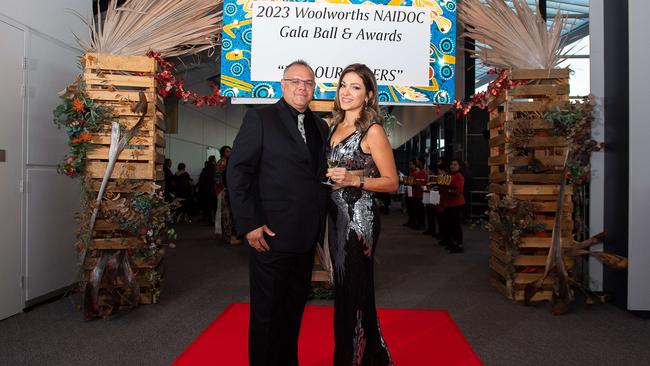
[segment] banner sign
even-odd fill
[[[344,67],[353,63],[363,63],[373,70],[379,86],[379,99],[382,104],[442,104],[453,103],[456,41],[456,0],[378,0],[372,1],[353,0],[276,1],[224,0],[221,64],[221,89],[224,96],[239,98],[281,98],[280,80],[286,65],[297,59],[306,60],[316,73],[315,99],[334,99],[336,91],[336,83]]]

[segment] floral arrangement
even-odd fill
[[[166,240],[172,240],[176,238],[175,230],[167,225],[173,221],[172,214],[176,204],[167,202],[164,198],[162,191],[158,190],[159,186],[152,184],[154,186],[151,192],[141,193],[143,192],[133,193],[126,197],[120,194],[108,193],[100,208],[101,217],[108,217],[108,221],[118,224],[120,230],[124,231],[141,239],[143,244],[140,248],[132,248],[128,249],[130,255],[134,257],[151,257],[157,255],[159,248],[163,245],[174,245],[162,242]]]
[[[78,78],[76,82],[60,93],[61,103],[54,109],[54,123],[60,128],[64,128],[68,139],[68,145],[70,149],[63,162],[59,164],[58,169],[59,173],[75,178],[84,173],[87,154],[92,147],[91,140],[91,134],[99,131],[102,125],[106,123],[112,116],[111,110],[105,106],[96,102],[85,93],[84,83]]]
[[[505,243],[506,253],[508,257],[513,258],[517,255],[522,236],[528,234],[534,234],[544,231],[545,226],[535,221],[535,203],[527,200],[520,200],[512,197],[504,196],[501,198],[495,194],[488,194],[489,218],[486,228],[493,234],[499,237],[499,243]]]
[[[590,180],[591,169],[590,162],[590,156],[592,152],[599,151],[604,147],[604,143],[595,141],[591,137],[591,127],[594,121],[594,110],[596,106],[595,98],[592,94],[585,97],[580,101],[569,103],[561,108],[557,107],[554,111],[544,113],[543,118],[553,124],[555,132],[560,135],[565,136],[571,149],[568,162],[568,171],[567,178],[570,184],[577,185],[586,185]]]
[[[228,98],[221,95],[221,91],[216,83],[212,83],[213,93],[210,95],[201,95],[187,90],[184,85],[185,80],[178,78],[173,74],[174,64],[168,60],[164,59],[159,53],[152,51],[148,51],[147,56],[154,59],[162,70],[155,75],[155,79],[158,85],[158,94],[164,98],[173,93],[184,102],[189,102],[198,107],[224,105]]]
[[[507,79],[511,72],[507,69],[503,69],[499,70],[495,69],[488,70],[488,74],[497,75],[496,79],[488,83],[487,91],[482,91],[471,96],[467,102],[463,102],[459,99],[456,99],[453,105],[457,112],[456,116],[458,119],[462,115],[467,116],[473,107],[477,107],[481,109],[487,108],[490,98],[498,97],[503,91],[512,89],[520,85],[528,84],[528,80],[513,80]]]

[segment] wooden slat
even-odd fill
[[[99,238],[91,240],[90,249],[112,250],[113,249],[127,249],[136,247],[142,245],[143,243],[140,239],[131,237],[126,238],[121,238],[99,239]]]
[[[155,145],[160,147],[164,147],[165,143],[164,136],[164,132],[157,131],[154,136],[141,136],[136,135],[132,137],[129,141],[129,145],[137,145],[148,146]],[[110,133],[97,133],[91,135],[91,143],[99,145],[110,145],[111,140]]]
[[[502,295],[511,300],[515,300],[511,298],[511,294],[507,289],[505,285],[499,281],[493,278],[490,278],[490,284],[499,291]]]
[[[517,195],[550,195],[559,194],[560,185],[554,185],[550,184],[546,185],[538,184],[525,185],[517,184],[512,184],[512,194]],[[573,193],[572,186],[568,185],[565,189],[565,194],[569,195]]]
[[[156,161],[156,156],[155,151],[151,149],[124,149],[118,157],[118,160],[141,161]],[[108,160],[109,147],[100,147],[92,150],[88,152],[87,158],[93,160]]]
[[[502,145],[506,142],[506,138],[505,135],[501,135],[490,139],[489,141],[489,145],[490,147],[494,147]]]
[[[490,166],[505,165],[507,161],[507,156],[504,154],[502,154],[497,156],[488,158],[488,165]]]
[[[510,112],[543,112],[552,111],[556,109],[556,108],[565,104],[564,102],[550,101],[513,101],[509,103]]]
[[[515,182],[528,183],[557,183],[561,180],[562,174],[549,174],[543,173],[545,174],[527,173],[515,173],[511,175],[511,181]]]
[[[140,100],[138,91],[119,91],[97,90],[87,90],[86,92],[88,96],[94,100],[99,101],[128,102],[137,102]],[[156,95],[152,92],[144,92],[148,102],[153,101]]]
[[[536,158],[545,166],[551,166],[560,167],[564,165],[564,156],[551,156],[549,157],[542,157]],[[512,157],[510,160],[509,165],[513,167],[523,167],[528,166],[530,162],[530,158],[523,156],[525,157]]]
[[[497,113],[499,114],[495,117],[490,119],[488,123],[488,128],[491,129],[497,128],[503,125],[505,121],[505,113]]]
[[[86,71],[84,75],[84,82],[85,80],[87,90],[96,90],[100,87],[106,87],[119,89],[123,88],[127,89],[132,88],[141,88],[153,92],[156,85],[155,80],[153,76],[125,75],[115,74],[104,74]]]
[[[156,180],[158,175],[157,172],[162,172],[162,167],[150,162],[143,163],[131,162],[126,163],[124,162],[117,162],[112,173],[110,178],[115,179],[149,179]],[[92,178],[98,179],[103,177],[108,163],[106,162],[89,161],[86,165],[86,173]]]
[[[86,69],[116,70],[120,71],[141,72],[147,72],[152,73],[156,71],[156,61],[146,56],[130,56],[92,53],[88,53],[83,56],[82,60]]]
[[[557,203],[553,201],[549,201],[547,202],[536,202],[535,207],[535,211],[538,212],[556,212],[557,208]],[[569,203],[565,203],[563,209],[565,214],[572,212],[573,208],[573,206],[572,202],[567,202]]]
[[[118,224],[110,222],[104,219],[98,219],[95,221],[94,230],[97,231],[113,231],[118,230],[120,229]]]
[[[488,185],[488,191],[491,193],[507,194],[507,187],[506,189],[505,185],[499,184],[493,184],[495,183]]]
[[[569,69],[513,69],[509,76],[510,80],[517,80],[548,79],[569,79]]]
[[[491,173],[489,176],[489,181],[495,183],[505,182],[507,177],[507,173],[505,172],[499,172],[497,173]]]
[[[533,119],[517,119],[506,122],[513,128],[517,128],[520,127],[525,126],[529,127],[535,130],[539,130],[554,129],[554,124],[544,119],[535,118]]]
[[[543,276],[543,273],[517,273],[515,276],[515,285],[518,287],[522,287],[531,282],[537,281],[539,279]],[[554,284],[555,280],[551,277],[547,277],[543,282],[543,284],[550,285]]]
[[[505,93],[501,92],[497,97],[491,99],[488,104],[487,108],[488,112],[490,112],[494,110],[500,106],[501,104],[505,102],[507,98],[506,97]]]
[[[550,248],[552,240],[552,238],[548,237],[521,237],[520,248]],[[561,245],[564,247],[568,247],[573,243],[573,239],[570,237],[562,237],[561,240]]]
[[[153,115],[149,114],[144,117],[144,118],[139,128],[140,131],[152,131],[158,128],[164,128],[164,123],[162,123],[156,118]],[[125,116],[123,115],[119,117],[119,123],[127,129],[131,129],[136,125],[140,118],[140,116],[135,115]],[[106,125],[107,129],[111,129],[109,125]]]
[[[554,218],[550,218],[548,219],[534,220],[538,223],[544,225],[545,230],[552,230],[555,222]],[[564,217],[561,224],[561,228],[564,230],[572,230],[573,228],[573,221],[569,218],[571,217]]]
[[[498,244],[494,241],[491,241],[489,245],[490,254],[503,263],[507,263],[508,261],[507,255],[505,251],[506,250],[501,249]]]
[[[135,112],[130,108],[135,107],[138,101],[98,101],[103,105],[112,108],[114,113],[120,117],[125,116],[135,116],[139,117],[141,115]],[[147,116],[153,118],[157,112],[155,103],[149,101],[148,103]]]
[[[567,95],[569,94],[569,84],[562,84],[558,85],[552,84],[527,84],[518,86],[508,91],[509,96],[523,97],[544,96]]]
[[[490,278],[490,284],[495,288],[507,298],[514,301],[520,302],[524,300],[524,295],[523,290],[516,290],[514,299],[512,298],[510,293],[505,285],[499,281],[493,278]],[[552,299],[552,291],[548,290],[543,290],[538,292],[532,297],[531,302],[547,301]]]
[[[116,181],[112,181],[107,184],[106,192],[123,193],[139,192],[142,193],[150,192],[152,188],[150,186],[156,182],[145,181],[147,182]],[[101,179],[97,179],[92,181],[91,188],[93,192],[98,192],[100,188],[101,183]]]
[[[162,261],[164,254],[164,249],[160,249],[156,255],[149,257],[141,257],[135,258],[131,257],[130,260],[131,267],[135,269],[155,269],[159,266]],[[95,267],[95,266],[99,260],[99,257],[95,257],[91,258],[87,258],[86,263],[84,267],[85,270],[90,270]]]
[[[516,266],[545,266],[547,258],[546,256],[541,256],[531,255],[529,256],[525,255],[521,255],[514,258],[513,264]]]
[[[503,264],[500,260],[493,256],[491,256],[489,262],[489,267],[494,271],[504,278],[508,278],[509,274],[507,270]]]
[[[314,282],[328,282],[330,281],[329,274],[327,271],[323,270],[313,270],[312,273],[311,281]]]
[[[533,296],[531,300],[532,302],[545,301],[549,301],[551,300],[553,295],[552,291],[548,290],[544,291],[544,290],[538,292]],[[515,293],[515,301],[519,302],[524,301],[524,291],[522,290],[517,290]]]
[[[334,102],[330,100],[314,100],[309,104],[309,109],[316,112],[331,112],[333,109]]]
[[[527,147],[565,147],[568,143],[565,137],[557,136],[550,137],[534,137],[528,142]]]

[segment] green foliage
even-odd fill
[[[99,131],[102,125],[107,124],[112,115],[112,111],[108,108],[96,102],[85,93],[85,84],[78,80],[74,84],[68,87],[60,98],[62,102],[53,110],[54,122],[58,128],[63,128],[67,135],[70,151],[66,156],[63,162],[59,164],[58,169],[59,173],[64,174],[70,177],[78,177],[84,173],[86,160],[88,152],[92,149],[91,138],[91,134]]]

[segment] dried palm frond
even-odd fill
[[[90,40],[89,44],[76,37],[79,44],[86,52],[108,53],[122,55],[144,55],[150,50],[159,51],[162,57],[187,56],[215,47],[221,28],[222,13],[218,8],[222,0],[127,0],[123,5],[118,7],[117,0],[111,0],[103,19],[100,13],[89,21],[77,14],[87,25],[90,31]]]
[[[567,19],[558,12],[554,20],[552,26],[548,27],[545,20],[538,14],[534,13],[527,4],[525,0],[512,0],[513,9],[503,0],[464,0],[462,4],[458,9],[458,18],[465,28],[464,37],[469,37],[480,43],[476,43],[476,50],[469,50],[472,54],[481,59],[484,64],[500,68],[549,69],[554,68],[564,59],[560,52],[564,45],[560,34]]]

